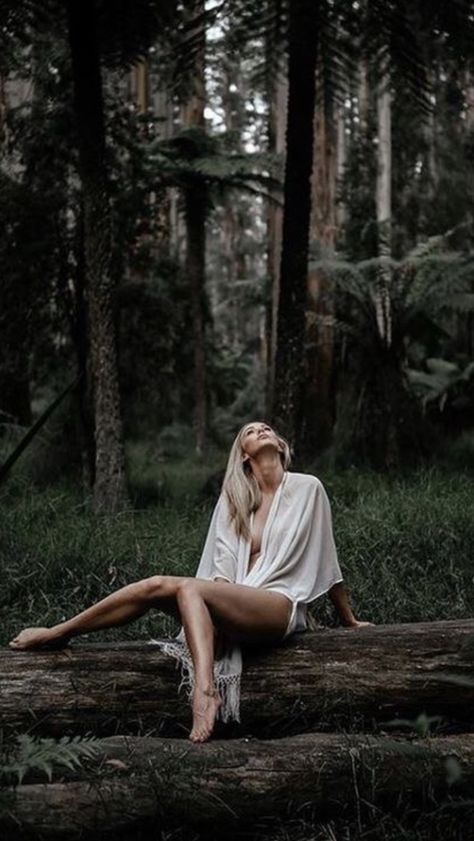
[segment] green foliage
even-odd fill
[[[433,728],[436,732],[436,727],[443,722],[442,716],[429,716],[424,712],[418,715],[415,719],[395,719],[384,722],[384,728],[405,729],[414,733],[420,738],[426,738],[433,735]]]
[[[425,408],[430,403],[436,403],[442,412],[449,401],[455,408],[464,409],[473,407],[474,367],[474,362],[469,363],[463,370],[457,364],[441,359],[428,358],[425,362],[427,372],[411,369],[407,370],[408,380],[421,399]]]
[[[217,137],[208,134],[206,130],[196,127],[179,130],[171,139],[157,141],[152,144],[149,153],[149,163],[153,170],[150,175],[165,185],[178,186],[184,190],[194,187],[212,187],[218,194],[229,188],[236,188],[254,193],[268,195],[271,190],[282,186],[274,173],[276,164],[272,156],[265,154],[238,153],[229,151],[225,135]]]
[[[72,771],[82,767],[84,760],[90,759],[96,756],[100,750],[100,742],[92,737],[63,737],[58,740],[47,738],[39,738],[25,734],[17,736],[15,740],[5,739],[0,745],[0,783],[11,785],[21,785],[25,777],[34,772],[42,772],[51,783],[54,766],[66,768]]]
[[[174,264],[161,263],[157,273],[144,282],[136,280],[121,286],[119,292],[120,316],[119,329],[122,352],[119,361],[122,397],[125,410],[126,432],[133,437],[147,435],[152,438],[157,435],[160,428],[176,422],[186,422],[192,414],[193,386],[193,349],[191,341],[183,341],[183,337],[190,337],[192,333],[191,313],[187,280]]]
[[[410,356],[434,355],[449,332],[445,321],[451,317],[452,303],[471,288],[472,261],[469,255],[437,253],[443,244],[437,239],[403,260],[372,259],[353,264],[330,262],[321,263],[334,276],[336,288],[336,328],[339,338],[339,358],[342,371],[335,445],[351,459],[366,459],[375,466],[389,466],[431,455],[434,439],[410,390],[407,372]],[[389,338],[381,328],[377,311],[383,298],[388,312]],[[384,271],[384,285],[380,279],[380,270]]]
[[[389,478],[353,468],[343,472],[322,474],[331,499],[335,536],[344,577],[351,593],[356,615],[378,623],[433,621],[443,618],[468,618],[471,613],[474,593],[470,559],[474,550],[474,502],[472,492],[472,475],[461,470],[457,473],[435,469],[423,470]],[[332,615],[331,607],[321,601],[315,604],[316,615],[327,610]]]

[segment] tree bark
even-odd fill
[[[188,186],[185,191],[186,247],[186,271],[190,285],[193,319],[195,412],[196,453],[201,456],[205,448],[207,433],[207,386],[205,336],[205,276],[207,199],[202,182],[198,186]],[[182,121],[185,128],[205,128],[204,110],[205,106],[205,39],[204,16],[205,10],[203,0],[186,0],[184,5],[190,21],[196,22],[194,36],[199,45],[195,46],[195,55],[191,86],[191,94],[181,108]]]
[[[241,695],[242,731],[265,736],[331,728],[336,723],[350,724],[355,716],[363,722],[384,722],[395,717],[416,716],[423,711],[459,722],[474,723],[474,684],[472,679],[474,619],[368,627],[357,631],[322,629],[301,634],[278,648],[245,651]],[[190,724],[190,709],[186,696],[176,694],[180,676],[174,660],[152,645],[140,642],[86,645],[74,644],[60,652],[14,652],[0,649],[0,718],[2,727],[47,734],[91,732],[98,734],[175,731]],[[458,682],[456,676],[469,679],[466,685]]]
[[[391,128],[391,101],[390,80],[387,71],[381,78],[377,95],[377,130],[378,136],[377,155],[376,208],[378,232],[378,258],[391,258],[391,231],[392,201],[391,181],[392,173]],[[382,266],[379,272],[379,289],[375,302],[377,323],[380,336],[388,347],[391,343],[391,318],[389,285],[390,281],[390,267]]]
[[[319,4],[313,0],[289,0],[289,46],[288,69],[289,88],[286,145],[287,150],[284,189],[284,209],[277,330],[277,345],[275,367],[275,390],[272,416],[275,425],[288,439],[292,447],[298,449],[300,428],[302,390],[304,374],[303,357],[307,287],[307,271],[311,199],[311,174],[313,162],[313,128]]]
[[[268,200],[267,213],[267,273],[269,281],[269,297],[266,316],[267,360],[266,407],[267,415],[271,415],[274,399],[275,367],[277,344],[277,326],[280,283],[280,266],[282,246],[283,208],[279,202],[282,197],[274,191],[273,200]],[[286,76],[276,76],[273,82],[273,86],[269,98],[268,132],[269,136],[268,150],[270,154],[278,155],[284,165],[285,147],[285,129],[287,118],[288,86],[288,80]]]
[[[204,188],[187,187],[185,193],[185,212],[187,239],[185,265],[186,274],[191,288],[191,298],[193,325],[195,408],[196,453],[202,456],[206,443],[207,413],[207,389],[205,335],[205,245],[206,238],[205,223],[207,209],[205,192]]]
[[[73,772],[56,769],[52,783],[24,783],[6,794],[8,806],[0,820],[0,827],[17,839],[20,830],[29,831],[34,838],[90,838],[103,830],[110,834],[151,824],[154,829],[188,825],[201,829],[241,827],[269,815],[274,818],[303,817],[304,811],[320,819],[330,816],[367,815],[374,809],[398,810],[403,802],[420,808],[436,799],[471,796],[474,782],[474,734],[411,740],[355,734],[310,734],[263,742],[245,739],[194,745],[184,740],[115,737],[103,741],[99,756],[83,768]],[[461,773],[454,784],[449,783],[453,768]]]
[[[94,504],[97,511],[112,512],[122,507],[126,500],[125,464],[119,390],[114,303],[114,283],[111,267],[112,248],[111,217],[106,162],[105,137],[101,74],[96,28],[96,6],[94,0],[68,0],[67,9],[74,92],[74,102],[79,150],[79,165],[84,207],[85,256],[90,334],[90,347],[93,388],[96,458],[95,465]]]
[[[333,283],[329,271],[318,264],[310,266],[308,273],[308,293],[305,344],[305,360],[306,364],[304,398],[304,414],[302,436],[304,451],[310,459],[330,445],[334,420],[333,365],[334,337],[334,302]],[[316,252],[316,260],[329,260],[334,257],[336,234],[336,212],[337,142],[334,106],[324,82],[324,67],[318,67],[316,105],[314,120],[314,139],[312,187],[311,240]]]
[[[132,67],[131,74],[131,83],[138,113],[143,116],[146,115],[150,106],[150,70],[148,60],[142,58]]]
[[[336,104],[336,121],[337,151],[336,155],[337,177],[336,175],[338,191],[342,188],[346,176],[347,154],[347,149],[348,145],[347,141],[346,130],[345,107],[343,103]],[[346,220],[346,208],[345,203],[340,197],[336,204],[336,223],[339,236],[343,232]]]

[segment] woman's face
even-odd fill
[[[241,444],[243,457],[247,456],[251,458],[255,457],[263,448],[272,448],[279,452],[282,450],[276,434],[272,428],[267,424],[263,422],[254,422],[246,425],[241,434]]]

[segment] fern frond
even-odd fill
[[[101,749],[100,741],[92,737],[63,737],[58,741],[51,738],[38,738],[27,735],[19,735],[14,744],[9,746],[3,745],[0,757],[0,777],[6,781],[21,785],[26,775],[33,770],[43,772],[50,783],[55,765],[73,770],[81,767],[84,760],[93,758]]]

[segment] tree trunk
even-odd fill
[[[153,230],[154,252],[156,260],[170,260],[172,253],[172,242],[175,235],[173,228],[173,223],[175,215],[175,209],[172,205],[177,203],[177,188],[162,187],[154,190],[150,199],[153,207]],[[158,121],[158,130],[160,139],[164,140],[172,137],[174,132],[173,105],[172,93],[167,89],[165,83],[160,79],[158,88],[155,83],[152,96],[152,104],[154,116]]]
[[[337,188],[341,190],[346,175],[347,155],[347,145],[345,111],[344,104],[338,103],[336,106],[336,124],[337,146],[336,160],[337,174]],[[338,233],[343,235],[346,219],[346,210],[345,203],[339,199],[336,204],[336,222]]]
[[[153,67],[148,59],[142,59],[131,68],[129,80],[129,94],[141,119],[139,123],[139,132],[145,139],[150,136],[149,119],[154,120],[153,128],[160,140],[172,137],[173,131],[173,105],[171,100],[172,94],[167,90],[163,80],[159,75],[153,73]],[[153,243],[153,255],[156,261],[171,259],[171,187],[155,186],[148,192],[147,201],[149,208],[149,217],[144,227],[142,236],[147,248]],[[134,277],[140,281],[148,280],[146,270],[138,274],[136,267]]]
[[[277,330],[277,340],[273,418],[276,426],[289,440],[291,447],[298,449],[299,442],[303,377],[303,357],[307,287],[307,271],[311,199],[311,175],[313,160],[313,126],[319,4],[313,0],[289,0],[289,51],[288,68],[289,88],[286,144],[287,148],[284,189],[284,209]]]
[[[391,94],[389,77],[387,73],[382,76],[377,93],[377,129],[378,135],[377,158],[376,207],[378,234],[378,257],[382,258],[391,258],[391,206],[392,202],[391,193],[392,161],[391,138]],[[375,302],[377,323],[380,336],[387,347],[391,345],[391,320],[389,287],[390,283],[390,267],[382,266],[379,272],[379,289]]]
[[[242,311],[241,282],[247,278],[246,256],[243,245],[243,234],[245,222],[241,208],[237,202],[235,194],[232,190],[224,197],[221,232],[222,278],[224,282],[221,305],[228,311],[227,318],[228,330],[224,340],[237,353],[245,346],[248,320],[248,314]],[[223,70],[223,85],[222,102],[224,113],[225,129],[233,139],[233,147],[236,153],[243,153],[242,142],[242,129],[245,117],[242,106],[246,93],[244,80],[240,71],[240,58],[227,55]]]
[[[65,300],[69,296],[68,314],[72,339],[75,350],[78,370],[80,377],[75,394],[77,435],[81,451],[83,486],[89,493],[94,484],[95,468],[95,446],[93,404],[91,389],[91,373],[90,369],[88,313],[86,288],[84,234],[84,215],[82,207],[78,214],[76,222],[74,256],[75,254],[75,268],[73,280],[73,295],[69,288],[69,268],[66,252],[63,259],[64,268],[61,280],[60,293]]]
[[[267,274],[269,282],[269,294],[266,317],[267,355],[267,372],[266,399],[267,415],[271,416],[274,400],[275,368],[277,341],[277,327],[280,281],[280,268],[282,245],[283,208],[280,203],[281,195],[275,192],[272,200],[268,200],[267,213]],[[269,106],[268,127],[269,139],[268,150],[270,154],[279,155],[283,167],[285,152],[285,129],[287,120],[288,82],[285,68],[285,76],[279,75],[273,81],[273,86],[269,98]]]
[[[28,279],[23,280],[23,290],[15,273],[7,272],[3,275],[0,287],[0,423],[15,424],[28,427],[32,421],[30,390],[31,325],[25,315],[25,298],[27,290],[32,301],[34,293],[28,287]],[[0,73],[0,147],[5,166],[7,162],[8,132],[8,113],[10,105],[7,94],[7,79]],[[15,254],[3,253],[3,261],[15,265]],[[31,186],[25,177],[26,187]],[[0,436],[4,434],[0,426]],[[14,240],[17,237],[8,237]]]
[[[202,455],[206,444],[207,422],[207,385],[205,339],[205,273],[207,200],[202,183],[196,187],[191,186],[186,189],[185,202],[186,236],[186,271],[190,285],[193,317],[195,412],[196,453]],[[205,25],[204,21],[205,7],[204,0],[186,0],[184,6],[191,22],[195,21],[193,35],[196,40],[193,73],[191,81],[191,95],[181,107],[182,122],[185,128],[205,128],[204,110],[205,106]]]
[[[466,133],[471,134],[474,130],[474,73],[469,69],[464,70],[464,85],[465,107],[465,121]]]
[[[69,37],[71,52],[75,111],[79,149],[79,164],[84,206],[85,256],[90,334],[90,347],[93,391],[96,456],[95,469],[94,504],[97,511],[112,512],[122,507],[126,500],[125,464],[119,390],[114,303],[114,284],[111,268],[112,241],[111,228],[111,215],[105,157],[105,135],[101,77],[96,29],[96,8],[94,0],[68,0],[67,6]]]
[[[437,111],[437,104],[439,100],[439,92],[438,71],[436,67],[427,72],[431,91],[431,107],[426,119],[424,126],[426,140],[427,154],[427,165],[429,176],[429,190],[428,195],[434,198],[439,179],[438,164],[438,138]],[[466,127],[469,128],[469,103],[468,92],[466,89]]]
[[[132,93],[133,93],[138,113],[142,116],[146,116],[150,105],[150,73],[148,59],[142,59],[132,68],[131,75]]]
[[[206,442],[207,412],[207,391],[205,335],[205,244],[206,197],[204,189],[188,187],[185,194],[185,212],[187,239],[185,269],[191,288],[191,295],[193,326],[194,360],[195,414],[196,449],[197,455],[202,455]]]
[[[194,745],[184,740],[114,737],[103,741],[99,756],[74,772],[57,768],[52,783],[27,782],[8,792],[8,806],[0,820],[0,827],[17,840],[20,829],[40,838],[90,838],[104,830],[111,834],[126,830],[131,833],[142,824],[158,828],[191,825],[197,829],[214,829],[218,824],[227,830],[251,824],[269,815],[283,819],[308,814],[322,819],[331,816],[369,815],[375,809],[399,811],[401,804],[421,808],[437,799],[452,800],[453,795],[471,797],[474,783],[474,734],[411,740],[355,734],[309,734],[265,742],[245,739]]]
[[[329,271],[320,265],[312,265],[308,272],[308,292],[305,349],[305,359],[306,365],[303,431],[302,435],[304,450],[309,458],[328,447],[331,441],[334,418],[333,369],[334,335],[334,301],[333,284]],[[314,147],[312,181],[311,239],[315,254],[316,260],[329,260],[334,257],[336,233],[336,214],[337,142],[333,103],[324,85],[324,68],[319,66],[317,76],[317,91],[314,124]]]
[[[354,717],[369,724],[426,713],[446,716],[448,720],[474,723],[474,686],[472,678],[474,619],[369,627],[359,631],[322,629],[300,635],[278,648],[245,651],[241,697],[242,732],[268,736],[330,728],[336,723],[350,725]],[[98,735],[144,732],[177,732],[190,723],[190,708],[185,695],[176,695],[179,677],[174,660],[146,642],[73,645],[61,652],[14,652],[0,649],[0,715],[2,727],[45,734],[92,732]],[[465,685],[457,679],[468,677]]]

